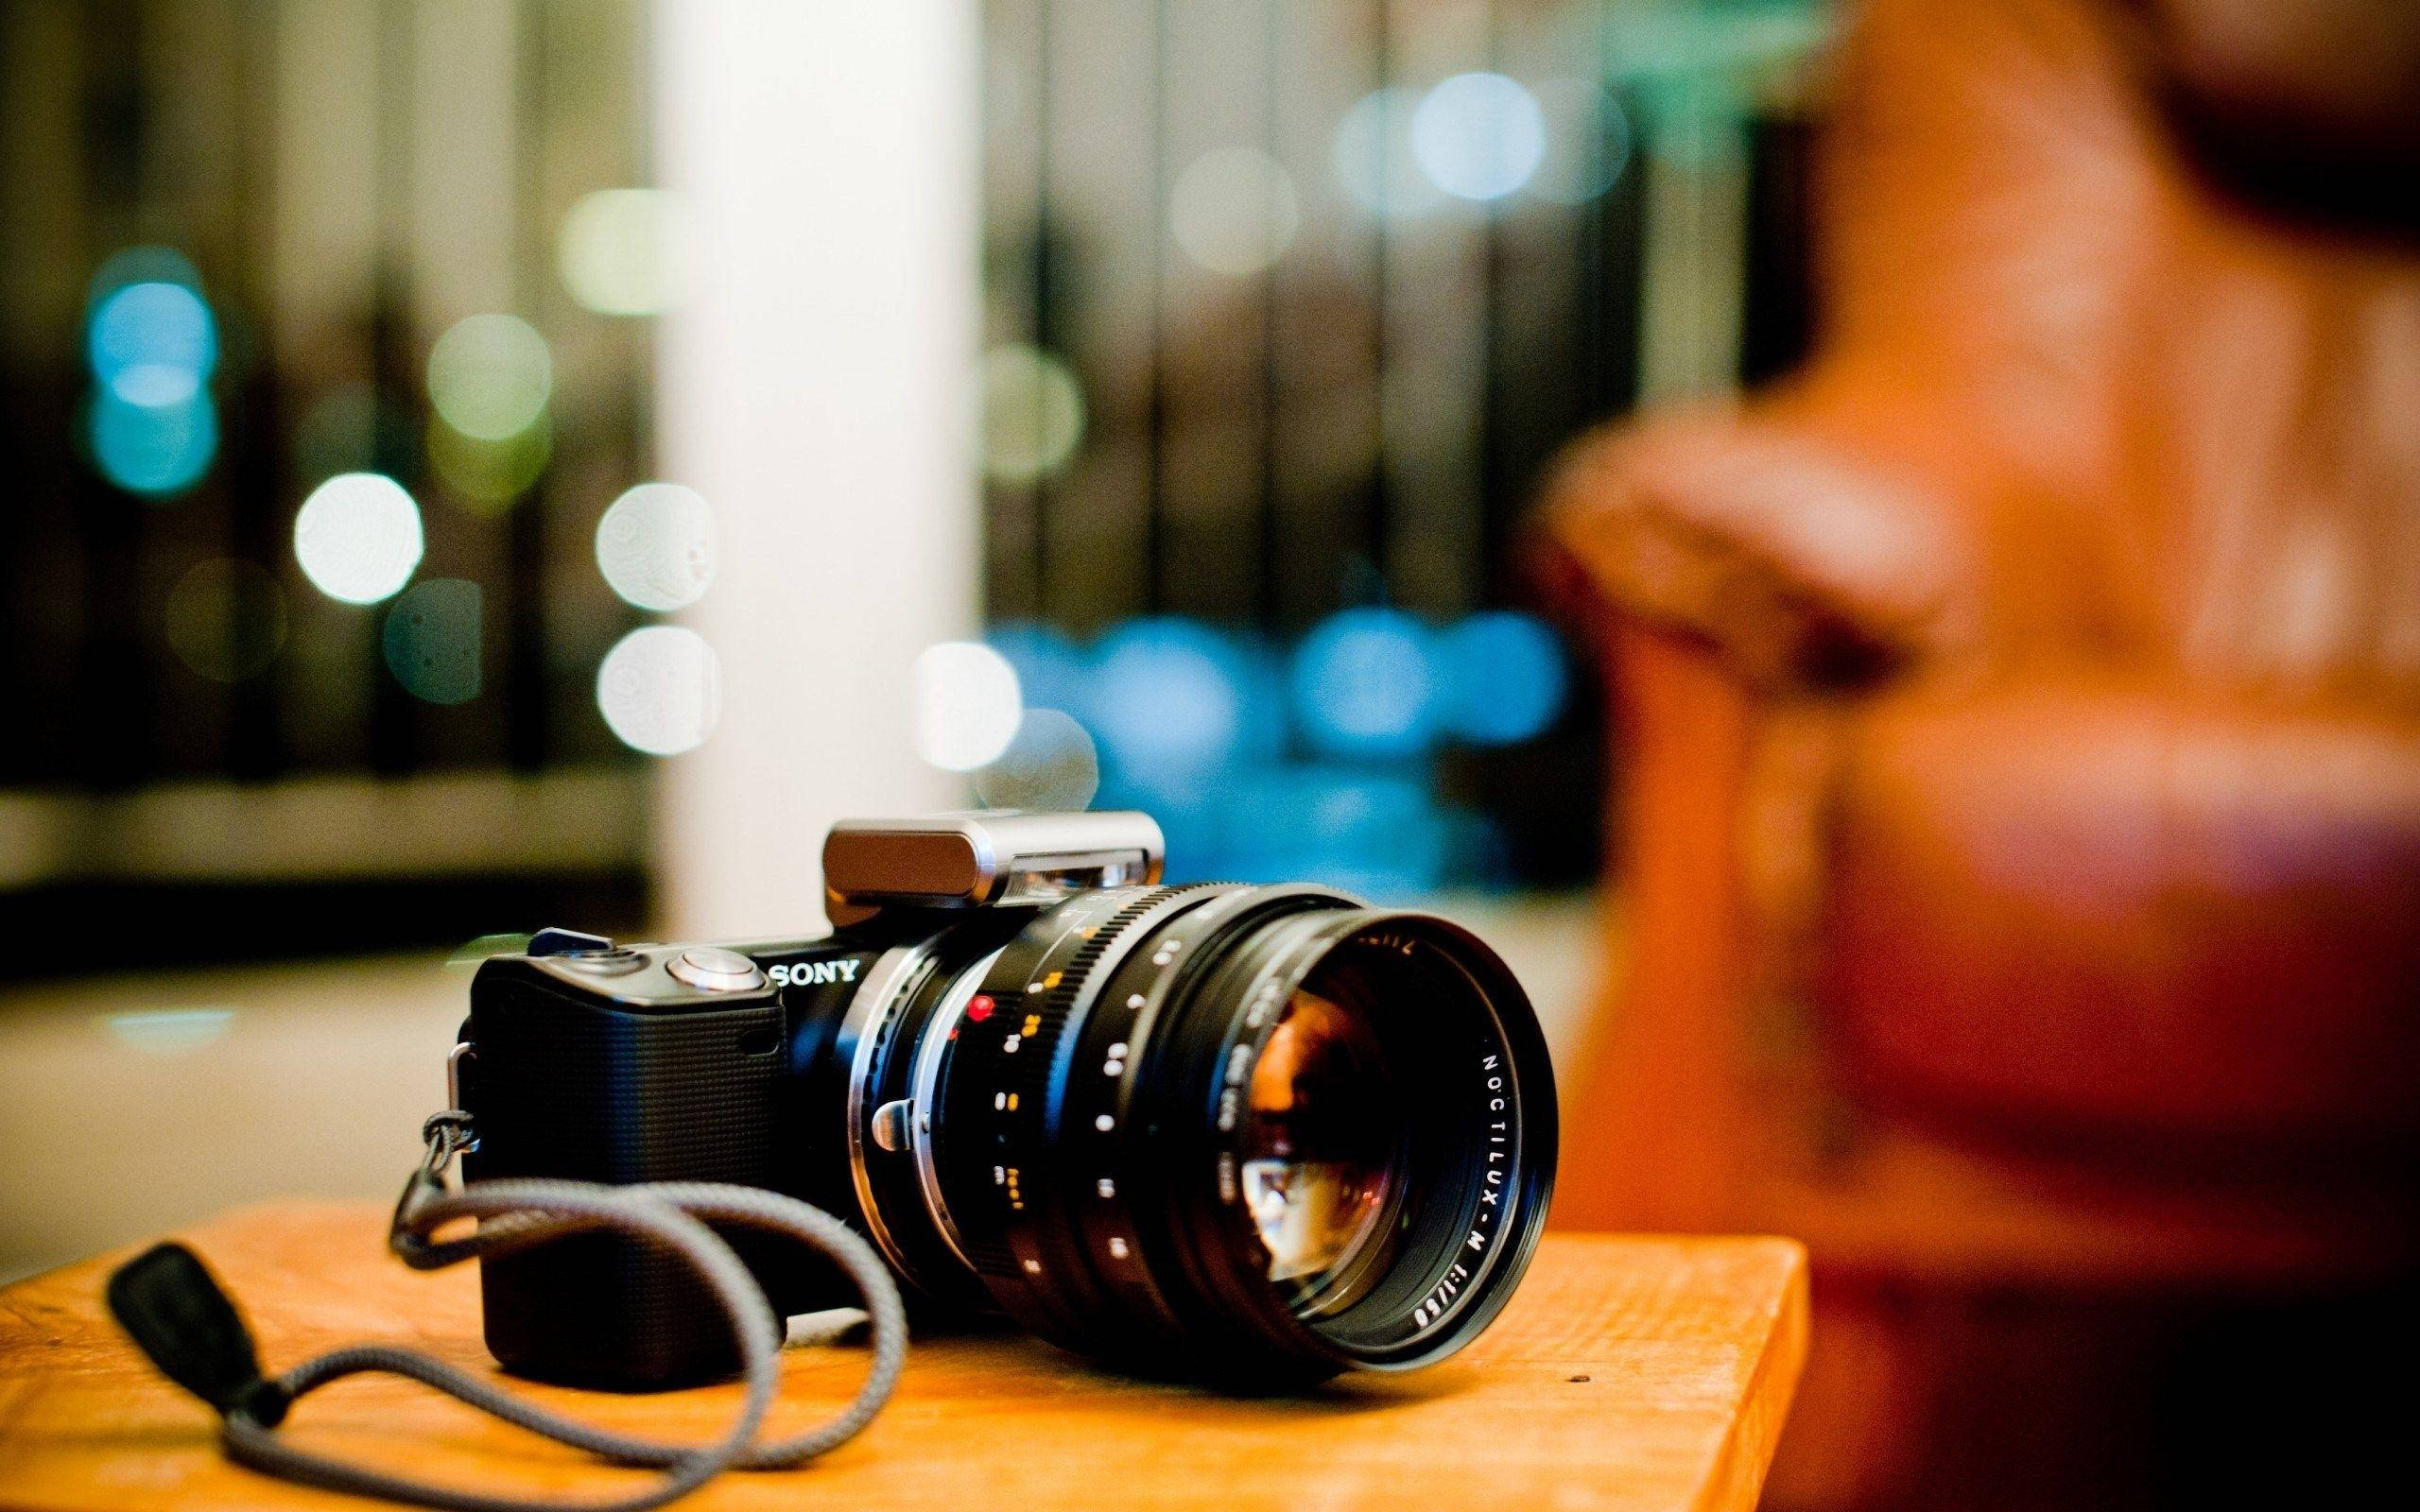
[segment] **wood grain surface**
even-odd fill
[[[797,1471],[727,1474],[681,1507],[825,1506],[900,1511],[992,1507],[1276,1507],[1740,1508],[1754,1504],[1805,1353],[1808,1320],[1803,1251],[1789,1240],[1574,1236],[1548,1236],[1521,1292],[1491,1332],[1449,1363],[1404,1377],[1351,1376],[1305,1396],[1247,1400],[1112,1376],[1014,1334],[918,1339],[894,1401],[860,1439]],[[185,1509],[373,1505],[259,1477],[220,1458],[208,1409],[155,1375],[108,1318],[99,1292],[116,1254],[58,1270],[0,1291],[0,1506],[36,1508]],[[385,1255],[381,1210],[290,1202],[238,1211],[183,1233],[246,1307],[270,1370],[346,1342],[397,1341],[485,1370],[473,1268],[419,1276]],[[633,1486],[647,1473],[604,1467],[392,1378],[341,1382],[307,1399],[285,1431],[320,1450],[487,1490],[602,1493]],[[720,1431],[738,1400],[731,1385],[652,1396],[603,1396],[514,1383],[549,1403],[627,1430],[703,1439]],[[855,1389],[866,1356],[847,1343],[789,1350],[774,1431],[827,1414]]]

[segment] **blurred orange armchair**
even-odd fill
[[[1564,1226],[1772,1229],[1806,1239],[1818,1263],[1817,1354],[1773,1488],[1779,1501],[1849,1505],[1904,1495],[1948,1392],[1937,1313],[1863,1306],[1877,1286],[1957,1298],[2005,1289],[2287,1295],[2397,1275],[2415,1255],[2411,1160],[2420,1125],[2420,258],[2403,242],[2420,176],[2373,177],[2381,229],[2316,228],[2302,205],[2256,210],[2178,141],[2275,145],[2294,112],[2200,29],[2190,3],[2121,11],[2078,0],[1879,0],[1859,9],[1844,47],[1819,187],[1818,352],[1802,375],[1744,402],[1659,414],[1586,442],[1564,466],[1550,508],[1605,654],[1622,791],[1614,816],[1629,977],[1573,1068],[1557,1221]],[[2420,7],[2325,15],[2420,63]],[[2367,142],[2392,163],[2420,109],[2409,98]],[[2267,185],[2314,188],[2264,160]],[[2327,80],[2274,74],[2323,100]]]

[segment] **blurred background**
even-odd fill
[[[1540,1002],[1572,1108],[1564,1223],[1798,1233],[1817,1257],[1818,1350],[1771,1494],[1800,1506],[2168,1504],[2204,1497],[2222,1440],[2359,1459],[2363,1404],[2234,1389],[2326,1374],[2340,1348],[2409,1345],[2420,868],[2420,21],[2406,4],[1871,0],[905,0],[868,8],[715,0],[6,0],[0,22],[0,594],[8,710],[0,751],[0,1279],[29,1273],[255,1196],[388,1196],[435,1098],[472,963],[548,923],[665,938],[820,931],[816,847],[837,816],[941,806],[1144,806],[1167,831],[1171,880],[1310,878],[1463,917],[1506,953]]]

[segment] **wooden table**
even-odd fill
[[[1789,1240],[1555,1236],[1547,1239],[1521,1292],[1494,1328],[1454,1361],[1407,1377],[1348,1377],[1304,1398],[1245,1401],[1098,1373],[1041,1344],[1009,1335],[920,1340],[891,1405],[863,1436],[804,1470],[727,1475],[679,1507],[829,1506],[882,1512],[996,1507],[1438,1508],[1742,1508],[1754,1503],[1805,1354],[1808,1321],[1804,1252]],[[37,1508],[358,1508],[378,1504],[297,1487],[230,1466],[218,1455],[210,1411],[155,1375],[108,1318],[99,1292],[119,1254],[78,1264],[0,1290],[0,1506]],[[391,1339],[485,1368],[473,1268],[419,1276],[383,1253],[384,1211],[352,1206],[281,1204],[238,1211],[183,1233],[246,1307],[271,1371],[344,1342]],[[468,1486],[603,1493],[643,1473],[602,1467],[393,1378],[358,1377],[308,1398],[285,1432],[324,1450]],[[523,1385],[536,1396],[600,1421],[662,1436],[712,1437],[727,1421],[737,1393],[728,1385],[651,1397],[609,1397]],[[825,1415],[856,1387],[865,1354],[846,1345],[790,1351],[774,1428]]]

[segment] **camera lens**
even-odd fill
[[[1085,891],[1033,914],[1005,941],[977,919],[886,1014],[873,1086],[852,1099],[858,1109],[902,1098],[910,1148],[892,1156],[853,1138],[873,1222],[920,1280],[951,1267],[933,1291],[972,1282],[1021,1323],[1071,1349],[1138,1367],[1274,1387],[1352,1367],[1408,1368],[1449,1354],[1487,1326],[1518,1281],[1544,1221],[1555,1160],[1556,1108],[1545,1046],[1525,996],[1495,954],[1461,928],[1428,915],[1375,910],[1317,886],[1209,886]]]

